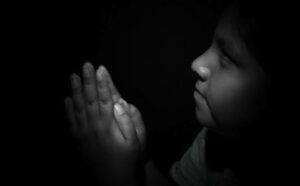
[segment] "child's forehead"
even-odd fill
[[[237,52],[243,47],[243,42],[239,35],[236,27],[232,21],[228,18],[225,18],[225,17],[221,19],[220,20],[215,30],[214,37],[215,41],[216,40],[222,41],[225,45],[229,47],[233,50]]]
[[[236,22],[234,15],[229,12],[228,12],[224,14],[223,15],[219,20],[216,27],[215,31],[215,35],[216,37],[220,37],[229,41],[240,40],[240,37],[238,33],[237,26],[237,20]]]

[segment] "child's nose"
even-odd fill
[[[191,66],[192,70],[197,73],[202,81],[207,81],[210,75],[210,70],[206,64],[204,60],[206,60],[202,57],[200,57],[193,61],[193,62]]]

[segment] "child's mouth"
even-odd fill
[[[198,106],[200,106],[204,104],[205,104],[206,100],[205,99],[200,92],[196,89],[193,94],[194,98],[195,99]]]

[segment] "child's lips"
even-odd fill
[[[202,88],[201,90],[202,85],[201,87],[202,83],[199,81],[197,81],[195,85],[195,90],[193,94],[194,98],[196,102],[196,106],[199,108],[208,107],[206,98],[202,91],[201,92]]]
[[[201,82],[197,81],[199,82],[196,82],[195,86],[195,90],[201,97],[205,99],[205,97],[201,90]]]
[[[194,97],[197,102],[198,103],[202,103],[206,100],[205,99],[198,90],[195,90],[194,93]]]

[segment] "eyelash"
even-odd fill
[[[233,64],[233,62],[227,54],[225,50],[219,45],[216,46],[218,46],[219,56],[220,63],[221,67],[225,68],[228,67],[228,66]]]
[[[233,64],[232,60],[230,60],[230,58],[224,54],[222,53],[220,56],[220,63],[222,67],[228,67],[228,66]]]

